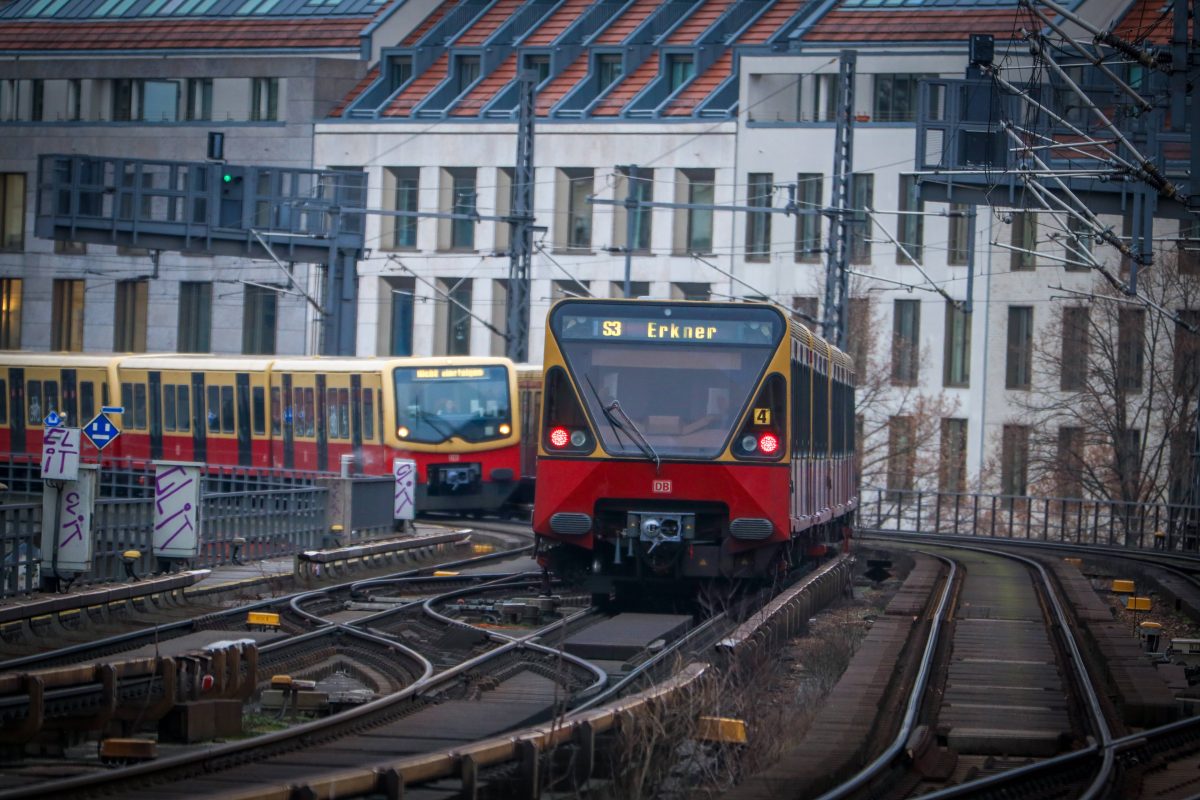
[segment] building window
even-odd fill
[[[646,281],[634,281],[630,280],[630,298],[636,298],[649,296],[650,292],[650,282]],[[610,292],[609,296],[613,298],[621,298],[625,297],[624,281],[610,281]]]
[[[25,200],[25,175],[21,173],[0,173],[0,228],[0,251],[22,251],[24,244]]]
[[[466,168],[449,168],[442,170],[442,179],[439,206],[443,213],[449,212],[473,217],[476,212],[476,169],[472,167]],[[459,219],[439,220],[439,249],[469,251],[474,249],[475,219],[466,217]]]
[[[1193,397],[1200,388],[1200,337],[1192,333],[1181,324],[1176,323],[1173,353],[1173,365],[1174,385],[1176,393]],[[1177,313],[1181,320],[1195,328],[1200,328],[1200,309],[1180,309]]]
[[[598,93],[602,92],[620,80],[623,73],[622,57],[617,54],[602,54],[597,57],[597,73]]]
[[[435,313],[435,327],[439,335],[435,355],[468,355],[470,351],[470,342],[472,329],[470,312],[472,301],[472,283],[471,279],[443,278],[436,282],[441,295]]]
[[[131,121],[134,117],[134,79],[115,79],[111,82],[112,94],[112,120],[117,121]]]
[[[1084,453],[1083,451],[1084,433],[1083,429],[1078,427],[1060,427],[1057,434],[1057,448],[1055,466],[1056,491],[1059,497],[1073,499],[1082,497]]]
[[[1005,425],[1002,432],[1001,473],[1002,494],[1010,496],[1023,496],[1027,495],[1028,477],[1028,459],[1029,427],[1022,425]]]
[[[798,317],[803,324],[810,329],[815,329],[815,326],[819,325],[818,309],[818,298],[815,296],[792,296],[792,310],[794,315]]]
[[[529,54],[525,56],[524,68],[532,70],[536,73],[536,85],[539,85],[549,78],[551,64],[549,55]]]
[[[382,329],[387,331],[387,339],[382,351],[384,355],[407,356],[413,355],[413,334],[415,283],[415,277],[389,277],[383,279],[381,288],[386,293],[381,306],[390,313],[385,325]]]
[[[144,280],[117,281],[114,315],[114,352],[146,352],[146,335],[149,281]]]
[[[276,350],[276,325],[278,292],[268,287],[246,284],[244,288],[243,311],[243,330],[242,353],[247,354],[274,354]]]
[[[898,216],[897,239],[907,252],[907,257],[898,247],[896,257],[899,264],[911,264],[913,259],[918,262],[922,261],[923,229],[923,218],[920,214],[923,210],[923,203],[920,201],[916,175],[901,175],[899,181],[899,211],[913,213],[902,213]]]
[[[947,263],[951,266],[966,266],[970,257],[969,250],[969,241],[971,218],[969,214],[969,204],[951,203],[949,209],[947,254]]]
[[[970,349],[971,345],[970,316],[958,304],[946,301],[945,309],[944,385],[948,387],[966,387],[970,380]]]
[[[869,264],[871,259],[871,232],[872,222],[865,209],[873,205],[873,193],[874,175],[869,173],[856,173],[851,176],[851,202],[854,210],[850,220],[850,239],[849,256],[852,264]]]
[[[57,351],[83,351],[84,299],[85,281],[81,279],[55,279],[53,285],[53,296],[51,329],[51,349]]]
[[[213,86],[213,78],[189,78],[186,84],[186,107],[185,116],[187,120],[196,121],[212,120]]]
[[[966,461],[968,420],[957,418],[942,418],[941,423],[939,466],[939,492],[964,492],[966,487]]]
[[[707,283],[691,282],[676,282],[671,284],[671,298],[677,300],[707,301],[711,299],[711,285]]]
[[[636,206],[633,210],[633,248],[635,252],[649,253],[651,246],[651,226],[653,215],[653,209]],[[638,169],[637,178],[633,178],[632,191],[633,199],[640,203],[653,201],[653,187],[654,171],[650,169]],[[613,241],[618,243],[621,248],[626,248],[627,210],[623,205],[614,206],[614,222]],[[620,202],[630,194],[630,180],[628,167],[619,167],[614,197]]]
[[[67,119],[71,121],[78,121],[82,119],[82,79],[69,79],[67,83]]]
[[[1033,308],[1026,306],[1009,306],[1008,314],[1006,369],[1006,389],[1029,389],[1031,384],[1033,323]]]
[[[21,346],[22,292],[23,288],[23,281],[19,278],[1,278],[0,283],[0,349],[7,350],[18,350]],[[0,406],[7,402],[0,393]]]
[[[31,114],[30,119],[33,121],[45,121],[45,90],[44,81],[40,79],[35,79],[31,81]]]
[[[694,74],[695,66],[691,55],[673,54],[667,56],[667,62],[669,81],[669,92],[673,93],[689,81]]]
[[[896,385],[915,385],[918,379],[920,328],[920,300],[895,300],[894,305],[894,323],[892,355],[892,383]]]
[[[587,282],[581,282],[574,280],[553,280],[551,287],[551,302],[566,298],[587,298],[592,296]]]
[[[459,94],[466,91],[480,76],[481,65],[479,56],[462,56],[458,59],[457,88]]]
[[[251,121],[278,121],[279,78],[252,78],[251,112],[250,117]]]
[[[594,192],[594,170],[585,168],[565,168],[559,170],[559,181],[560,199],[566,201],[559,206],[565,213],[560,212],[559,221],[565,228],[555,233],[558,241],[565,241],[566,249],[580,249],[585,250],[591,248],[592,228],[592,207],[588,199]]]
[[[1089,307],[1084,307],[1063,307],[1060,389],[1064,391],[1075,391],[1084,388],[1087,379],[1089,348]]]
[[[180,282],[178,333],[177,339],[179,352],[200,353],[211,352],[212,302],[213,283],[209,282]]]
[[[1090,225],[1072,214],[1067,216],[1067,235],[1065,243],[1067,262],[1064,267],[1068,271],[1087,271],[1093,262],[1094,234]]]
[[[797,187],[796,200],[801,213],[797,216],[795,261],[810,263],[819,262],[823,253],[822,246],[822,229],[823,217],[821,213],[823,194],[823,176],[818,173],[802,173],[797,176]]]
[[[1118,319],[1118,388],[1122,390],[1136,392],[1143,388],[1144,359],[1145,315],[1144,309],[1128,308],[1120,308]]]
[[[413,74],[412,56],[387,56],[387,71],[389,94],[393,93],[410,80]]]
[[[849,302],[848,315],[846,320],[848,337],[848,351],[854,361],[860,380],[864,380],[864,374],[868,366],[871,343],[869,339],[869,334],[874,326],[871,317],[871,301],[865,297],[850,297]]]
[[[697,253],[705,254],[713,252],[713,211],[708,208],[689,208],[683,210],[676,217],[675,239],[676,243],[675,252],[680,254]],[[711,169],[681,169],[677,174],[677,196],[679,202],[701,205],[713,205],[715,195],[715,172]]]
[[[1177,271],[1183,275],[1200,275],[1200,223],[1192,223],[1184,220],[1180,225],[1177,246]]]
[[[922,74],[878,74],[874,76],[874,98],[872,119],[877,122],[910,122],[915,120],[918,100],[918,87],[919,81],[930,76]]]
[[[69,240],[54,240],[54,253],[60,255],[86,255],[87,251],[87,246],[86,242],[73,241]]]
[[[749,212],[746,218],[746,259],[750,261],[768,261],[771,253],[771,214],[767,212]],[[773,175],[769,173],[749,173],[747,185],[747,204],[754,208],[768,208],[772,207],[773,187]]]
[[[140,119],[149,122],[174,122],[178,120],[179,98],[179,84],[174,81],[144,80],[139,82],[140,94]]]
[[[404,212],[417,212],[419,208],[419,168],[411,167],[386,168],[385,189],[391,188],[391,206],[393,210]],[[417,249],[418,216],[384,217],[385,239],[391,249]],[[389,226],[391,230],[388,238],[386,230]]]
[[[908,416],[894,416],[889,418],[888,429],[889,440],[888,445],[887,487],[890,492],[898,493],[912,490],[914,477],[914,419]]]
[[[1012,213],[1012,247],[1011,270],[1016,271],[1032,270],[1036,268],[1037,233],[1037,216],[1034,212],[1020,211]]]

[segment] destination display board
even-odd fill
[[[767,309],[722,310],[743,312],[739,314],[708,315],[691,308],[665,308],[661,306],[647,306],[642,314],[632,315],[629,306],[597,306],[565,309],[556,319],[558,335],[561,339],[633,342],[733,345],[750,345],[769,346],[778,342],[782,329],[782,322],[778,314]]]

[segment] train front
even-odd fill
[[[481,359],[447,358],[439,359],[410,359],[392,370],[391,426],[387,443],[398,456],[416,460],[418,475],[416,510],[456,513],[495,512],[503,510],[518,486],[520,477],[519,416],[515,413],[516,381],[512,362],[502,358]]]
[[[592,591],[600,595],[655,583],[664,591],[692,585],[697,578],[766,578],[775,573],[790,535],[787,407],[790,339],[784,315],[774,306],[686,302],[565,300],[554,306],[548,318],[545,383],[534,523],[541,551],[551,568],[563,574],[588,573]]]

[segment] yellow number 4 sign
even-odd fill
[[[767,425],[771,424],[771,410],[768,408],[753,408],[753,420],[755,425]]]

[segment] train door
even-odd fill
[[[282,394],[283,416],[282,421],[283,443],[283,467],[292,470],[295,466],[294,438],[295,432],[295,416],[298,410],[294,407],[292,386],[293,382],[291,374],[283,374],[282,379]]]
[[[352,450],[354,458],[360,472],[363,471],[363,439],[362,416],[363,411],[362,396],[362,382],[360,374],[355,373],[350,375],[350,427]]]
[[[202,463],[207,461],[206,445],[207,427],[205,405],[205,378],[203,372],[193,372],[191,376],[192,392],[192,426],[193,448],[193,460]]]
[[[148,376],[149,395],[148,400],[149,422],[150,458],[158,461],[163,455],[162,383],[161,372],[157,371],[149,371]]]
[[[326,394],[326,376],[322,374],[315,375],[316,383],[316,389],[315,393],[316,401],[315,425],[317,456],[316,470],[327,470],[331,469],[328,464],[328,440]]]
[[[237,429],[238,464],[242,466],[250,466],[252,462],[251,451],[251,411],[249,373],[235,373],[237,413]]]
[[[61,396],[62,408],[67,420],[66,424],[73,427],[80,427],[90,420],[81,420],[79,415],[77,389],[77,371],[73,369],[62,369],[61,374]]]
[[[10,384],[10,432],[11,442],[10,449],[12,453],[26,453],[25,398],[25,391],[24,370],[19,368],[11,368],[9,372]]]

